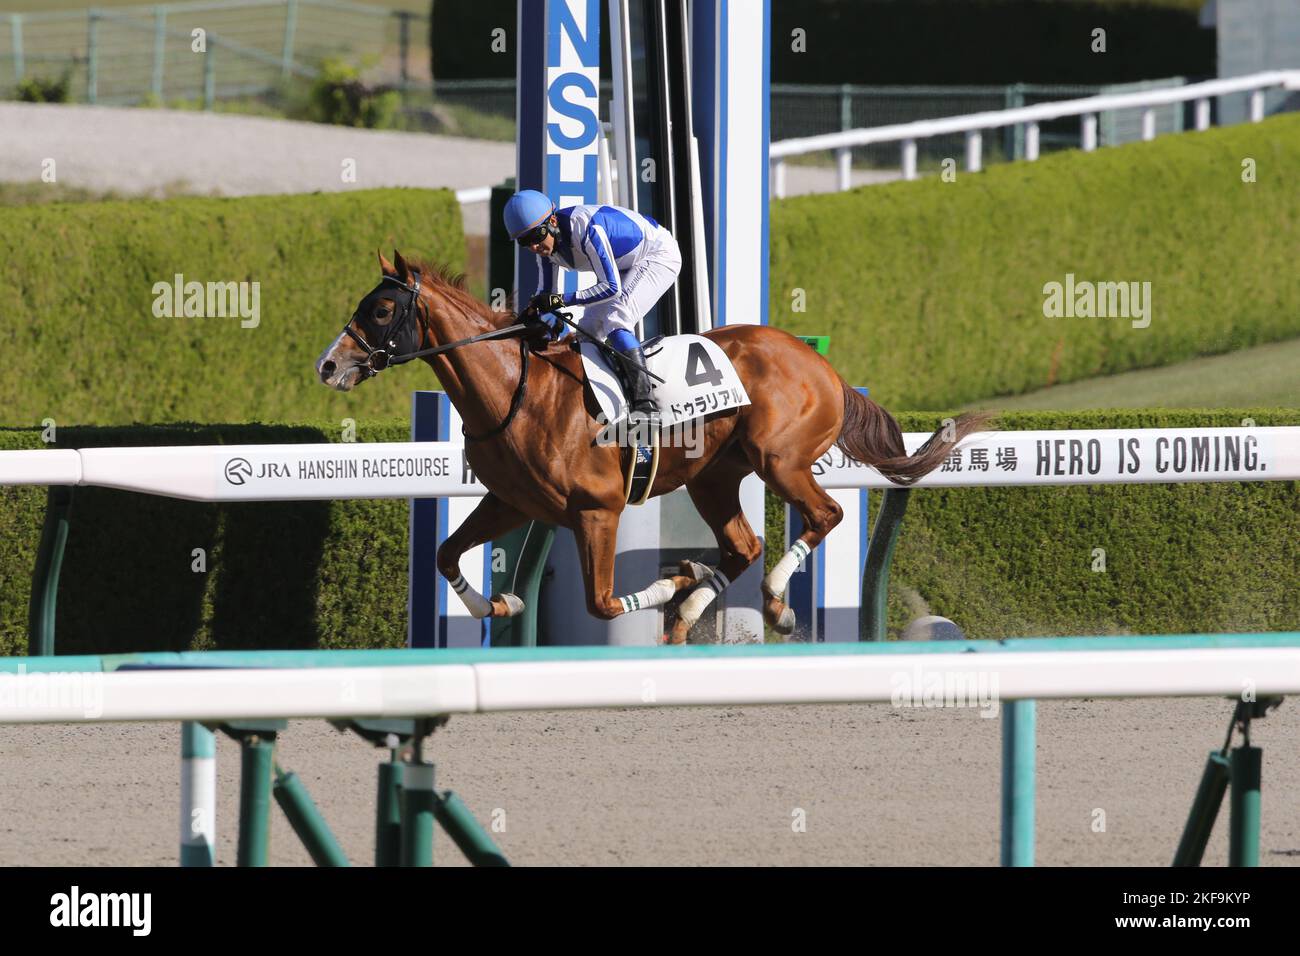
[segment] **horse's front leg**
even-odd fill
[[[653,608],[665,604],[679,591],[708,578],[715,573],[709,568],[695,562],[683,561],[679,568],[680,574],[658,580],[645,589],[630,595],[614,597],[613,580],[619,514],[611,511],[591,510],[582,512],[572,524],[587,592],[588,611],[594,616],[604,620],[609,620],[626,613]]]
[[[459,560],[465,552],[517,527],[529,519],[522,513],[489,492],[483,498],[475,509],[438,549],[436,561],[439,570],[475,618],[515,616],[524,609],[523,602],[514,594],[493,595],[491,600],[487,599],[465,581],[459,567]]]

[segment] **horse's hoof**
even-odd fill
[[[706,565],[689,560],[682,560],[679,564],[679,574],[691,578],[694,583],[700,583],[712,575],[713,571]]]
[[[678,620],[674,625],[670,633],[665,638],[665,643],[669,645],[681,645],[686,643],[689,629],[682,620]]]
[[[777,621],[772,627],[780,636],[788,636],[794,632],[796,624],[796,615],[792,608],[787,606],[781,613]]]
[[[512,617],[521,613],[525,606],[523,601],[513,593],[495,594],[491,599],[494,617]]]

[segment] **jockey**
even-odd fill
[[[623,367],[630,409],[629,421],[652,419],[656,411],[641,345],[635,334],[636,325],[675,281],[681,269],[681,256],[675,237],[651,218],[615,205],[579,205],[558,209],[541,191],[523,190],[509,199],[504,211],[505,225],[512,239],[542,258],[538,291],[520,317],[523,321],[545,323],[554,336],[560,329],[558,320],[543,318],[544,313],[568,306],[582,306],[584,311],[578,327],[636,362]],[[575,292],[557,292],[560,267],[595,273],[597,284]]]

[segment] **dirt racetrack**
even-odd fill
[[[481,821],[505,826],[494,837],[515,865],[996,865],[999,853],[1000,720],[983,718],[978,710],[924,710],[875,705],[842,705],[524,713],[457,717],[431,739],[439,789],[456,790]],[[1039,701],[1037,859],[1040,865],[1167,866],[1173,854],[1208,751],[1222,744],[1232,703],[1205,698],[1138,701]],[[179,729],[175,724],[0,727],[0,865],[175,865],[179,830]],[[281,738],[277,760],[302,778],[354,865],[373,862],[374,767],[381,755],[354,735],[342,735],[322,721],[295,721]],[[1264,749],[1261,865],[1300,865],[1300,706],[1289,702],[1253,726],[1253,742]],[[218,863],[234,864],[239,762],[235,743],[218,738]],[[304,866],[311,862],[274,805],[271,863]],[[1205,858],[1210,865],[1227,863],[1227,801]],[[461,865],[464,859],[445,836],[438,835],[435,865]],[[795,830],[800,810],[807,828]]]

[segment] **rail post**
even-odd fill
[[[1198,787],[1190,813],[1174,857],[1173,867],[1191,867],[1200,865],[1216,819],[1229,783],[1229,761],[1219,751],[1212,751],[1209,756]]]
[[[269,842],[269,814],[274,772],[274,753],[277,733],[288,725],[286,720],[232,721],[222,724],[220,729],[241,744],[240,812],[237,865],[241,867],[263,867],[267,865]]]
[[[1233,749],[1230,759],[1231,794],[1230,801],[1229,865],[1235,867],[1258,867],[1259,861],[1262,756],[1262,749],[1248,744]]]
[[[215,738],[212,732],[201,724],[188,721],[182,723],[181,817],[180,824],[180,866],[185,867],[209,867],[215,865]]]
[[[215,64],[214,59],[218,41],[211,37],[204,53],[203,68],[203,110],[208,111],[213,110],[215,98]]]
[[[47,508],[38,550],[29,603],[28,656],[52,656],[55,652],[55,632],[58,589],[62,563],[69,532],[74,489],[70,486],[50,486],[47,495]]]
[[[10,15],[11,31],[11,46],[13,54],[15,82],[20,83],[24,79],[25,67],[23,45],[22,14],[16,13]]]
[[[451,790],[436,796],[433,811],[437,821],[464,854],[471,864],[477,867],[502,867],[510,866],[503,853],[460,798]]]
[[[902,175],[905,180],[915,180],[917,176],[917,141],[913,138],[903,140],[901,150],[902,156],[901,161]]]
[[[88,10],[87,29],[87,81],[86,94],[88,103],[94,105],[97,101],[98,57],[99,53],[98,34],[99,22],[101,15],[97,9]]]
[[[982,170],[982,130],[970,130],[965,133],[965,163],[967,172],[978,172]]]
[[[349,866],[349,861],[298,776],[275,765],[274,796],[289,822],[316,865],[336,867]]]
[[[434,765],[420,759],[405,768],[402,791],[402,831],[401,866],[427,867],[432,865],[432,848],[436,799],[434,791]]]
[[[154,35],[153,58],[151,81],[151,92],[161,105],[164,87],[164,72],[167,10],[165,6],[155,6],[154,19]]]
[[[400,865],[402,856],[402,820],[404,764],[400,761],[397,747],[390,750],[390,761],[379,764],[376,806],[375,860],[376,867],[390,867]]]
[[[282,79],[288,79],[292,73],[297,15],[297,0],[286,0],[285,25],[282,47],[281,66],[281,73]]]
[[[859,641],[885,641],[887,636],[887,601],[889,570],[911,489],[886,489],[882,494],[880,512],[870,538],[863,574],[860,603],[861,607]]]
[[[1013,700],[1003,702],[1001,821],[1001,865],[1007,867],[1028,867],[1034,865],[1035,844],[1036,742],[1036,702],[1032,700]]]
[[[409,88],[409,70],[410,24],[413,14],[409,11],[395,11],[394,15],[399,19],[399,66],[400,88],[404,94]]]

